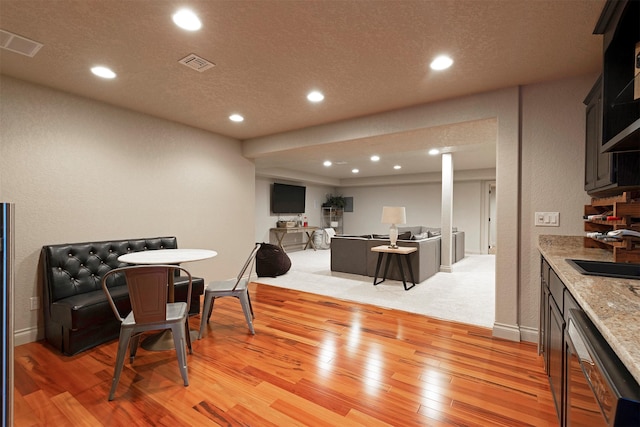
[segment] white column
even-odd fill
[[[444,153],[442,156],[442,198],[441,203],[442,207],[441,218],[441,259],[440,272],[452,272],[452,232],[453,192],[453,161],[451,153]]]

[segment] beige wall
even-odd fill
[[[320,144],[471,120],[494,118],[498,120],[496,181],[497,185],[496,207],[497,211],[496,302],[495,336],[532,341],[537,339],[539,289],[537,239],[538,234],[582,234],[582,206],[589,199],[583,189],[584,159],[584,107],[582,102],[596,76],[582,76],[576,78],[502,90],[434,103],[251,140],[244,143],[244,154],[251,156],[313,144]],[[561,227],[554,229],[532,227],[534,211],[560,211]],[[366,206],[356,198],[353,222]],[[415,213],[408,213],[408,221],[421,220]],[[346,193],[365,192],[369,190],[363,189],[346,189]],[[416,188],[409,185],[398,188]],[[344,220],[349,223],[349,215]]]
[[[542,234],[583,235],[584,231],[583,208],[591,200],[584,190],[585,138],[585,107],[582,102],[596,79],[596,74],[583,77],[527,86],[522,89],[522,132],[521,239],[521,265],[520,322],[523,330],[537,331],[538,324],[540,257],[537,247],[538,236]],[[551,211],[560,213],[560,227],[534,227],[534,215],[536,211]]]
[[[496,119],[498,123],[496,180],[498,184],[497,197],[497,220],[500,225],[497,235],[497,243],[500,250],[496,255],[496,293],[499,297],[496,302],[496,320],[494,324],[494,335],[515,340],[521,339],[518,321],[519,223],[519,159],[520,151],[519,128],[519,88],[508,88],[488,93],[480,94],[378,114],[250,140],[243,142],[243,152],[250,157],[270,153],[275,153],[295,147],[351,140],[368,136],[391,134],[403,131],[485,119]]]
[[[181,247],[209,247],[222,252],[217,259],[191,264],[194,273],[209,278],[228,277],[234,273],[233,260],[244,255],[246,246],[265,234],[256,228],[256,201],[261,198],[255,190],[254,164],[242,157],[238,141],[3,77],[1,84],[2,139],[0,163],[0,199],[16,203],[17,242],[16,247],[16,327],[19,339],[32,334],[38,321],[35,311],[28,311],[30,296],[40,296],[35,277],[39,250],[43,244],[156,235],[176,235]],[[250,141],[245,145],[245,154],[281,149],[300,141],[321,143],[344,136],[369,134],[374,127],[382,133],[491,117],[498,118],[497,178],[498,246],[496,277],[496,335],[514,339],[535,340],[538,304],[537,234],[582,234],[582,206],[589,200],[583,190],[584,98],[596,76],[583,77],[492,92]],[[560,211],[561,227],[554,229],[532,227],[534,211]]]
[[[322,218],[321,205],[326,199],[326,194],[335,193],[335,188],[327,186],[309,183],[297,180],[296,181],[280,179],[275,179],[261,176],[256,178],[255,183],[255,222],[256,242],[265,242],[278,243],[275,236],[269,229],[276,227],[277,220],[297,220],[297,215],[280,215],[271,213],[271,196],[272,184],[276,182],[295,185],[302,185],[306,187],[305,196],[305,203],[306,211],[303,215],[311,226],[322,226]],[[306,236],[301,233],[291,233],[283,236],[283,241],[284,245],[300,243],[302,249],[302,242],[306,242]],[[287,248],[289,250],[296,250],[295,246]]]
[[[46,244],[176,235],[180,247],[215,249],[220,253],[217,258],[184,265],[194,274],[208,280],[232,277],[237,273],[254,240],[254,164],[242,156],[240,143],[236,140],[27,83],[3,76],[0,85],[2,122],[0,157],[0,200],[16,204],[16,261],[15,322],[16,345],[44,337],[41,328],[36,335],[36,327],[43,322],[38,311],[30,311],[30,297],[41,296],[36,277],[40,248]]]

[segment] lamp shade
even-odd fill
[[[383,208],[381,222],[387,224],[406,224],[406,216],[405,207],[394,207],[384,206]]]

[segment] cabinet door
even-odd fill
[[[589,191],[607,186],[613,184],[612,167],[613,154],[600,152],[602,140],[602,90],[601,77],[596,82],[585,100],[586,110],[585,161],[585,190]]]
[[[545,348],[546,344],[545,337],[545,331],[547,330],[548,318],[548,297],[549,295],[548,282],[550,267],[544,258],[541,257],[541,278],[539,310],[539,322],[538,345],[538,354],[543,355],[543,359],[545,371],[548,373],[547,355]]]
[[[564,348],[564,329],[565,325],[562,313],[556,305],[552,297],[549,297],[549,326],[547,333],[548,369],[549,380],[554,401],[558,417],[558,419],[562,419],[563,408],[562,404],[563,400]]]
[[[586,191],[596,188],[597,174],[597,162],[600,143],[599,132],[599,125],[598,127],[600,113],[599,102],[602,98],[590,93],[589,97],[584,101],[587,103],[586,112],[585,159],[585,178],[584,187]]]

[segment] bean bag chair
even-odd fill
[[[291,260],[283,249],[279,246],[267,243],[262,243],[256,255],[256,272],[259,277],[276,277],[284,274],[288,272],[291,266]]]

